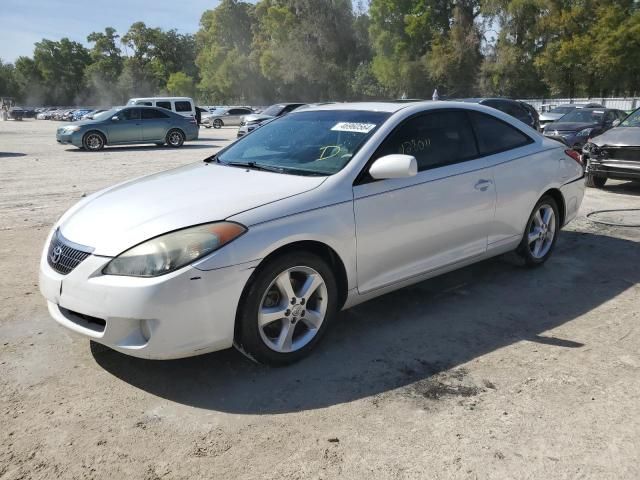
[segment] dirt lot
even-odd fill
[[[594,209],[639,207],[640,186],[617,182],[605,191],[588,190],[579,218],[563,232],[552,261],[536,271],[524,270],[508,255],[390,294],[343,313],[314,355],[291,368],[275,369],[254,365],[232,350],[180,361],[153,362],[134,359],[103,349],[90,350],[89,341],[72,335],[49,318],[37,287],[37,264],[48,227],[81,196],[124,179],[196,161],[214,152],[235,136],[235,129],[202,130],[202,139],[179,150],[138,147],[114,148],[95,155],[55,144],[53,121],[0,122],[0,474],[0,478],[291,479],[426,479],[552,479],[640,479],[640,247],[640,229],[598,227],[583,216]]]

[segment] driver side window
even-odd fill
[[[132,108],[130,109],[126,109],[122,111],[118,114],[121,120],[139,120],[140,118],[140,109],[136,108]]]
[[[468,160],[478,156],[475,138],[468,117],[464,111],[438,111],[424,114],[408,119],[398,127],[383,143],[376,154],[376,158],[392,154],[402,154],[415,156],[418,166],[418,171],[423,171]]]

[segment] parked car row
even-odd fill
[[[72,121],[76,121],[93,118],[91,116],[106,110],[106,108],[97,109],[93,108],[54,108],[49,108],[43,109],[37,114],[36,119],[41,120]]]

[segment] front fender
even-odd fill
[[[206,258],[195,263],[194,267],[203,270],[209,270],[258,261],[284,246],[301,241],[315,241],[326,245],[334,250],[344,264],[347,274],[348,289],[355,288],[356,282],[356,253],[355,229],[352,200],[311,210],[251,226],[246,234]]]

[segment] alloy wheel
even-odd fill
[[[556,232],[556,216],[554,210],[550,204],[541,204],[534,216],[528,234],[527,243],[532,257],[539,259],[543,258],[549,251],[553,243]]]
[[[87,147],[91,150],[99,150],[101,149],[103,145],[103,141],[100,135],[96,134],[91,134],[86,138],[86,143]]]
[[[277,275],[266,290],[261,300],[257,318],[260,335],[263,341],[271,350],[281,353],[289,353],[299,350],[309,343],[317,334],[325,319],[328,306],[328,298],[327,287],[323,278],[317,271],[309,267],[297,266],[288,269]]]
[[[169,135],[169,139],[168,139],[171,146],[177,146],[181,145],[182,141],[183,141],[181,133],[177,131],[172,131]]]

